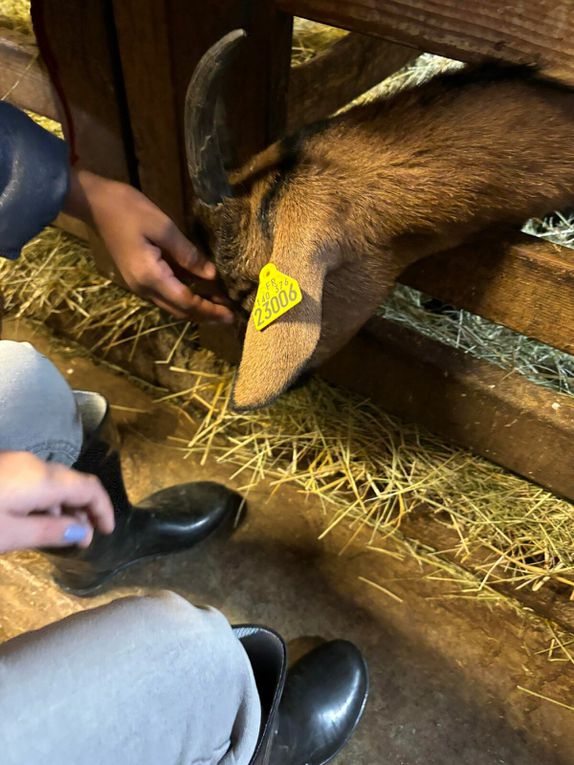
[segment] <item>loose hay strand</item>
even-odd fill
[[[569,705],[565,703],[544,695],[521,686],[517,685],[517,689],[524,693],[528,694],[539,699],[546,701],[553,704],[570,711],[574,712],[574,706]]]
[[[388,589],[378,583],[361,576],[359,576],[358,579],[363,582],[372,587],[382,592],[392,599],[400,603],[404,603],[403,599]]]

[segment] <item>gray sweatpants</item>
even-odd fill
[[[108,605],[78,613],[42,629],[11,639],[0,646],[0,761],[5,765],[213,765],[248,765],[259,735],[260,704],[249,659],[223,615],[212,609],[198,609],[176,594],[166,592],[153,596],[120,599]],[[82,431],[72,391],[55,367],[27,343],[0,342],[0,450],[25,450],[67,464],[73,464],[81,449]]]

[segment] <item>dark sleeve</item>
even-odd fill
[[[34,123],[27,115],[5,102],[0,102],[0,256],[12,259],[17,258],[23,245],[57,217],[65,201],[69,184],[69,171],[68,148],[66,143]]]

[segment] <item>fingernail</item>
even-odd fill
[[[65,530],[64,535],[64,541],[68,543],[78,543],[84,540],[87,534],[87,529],[85,526],[77,525],[71,525]]]
[[[214,264],[210,262],[209,262],[205,264],[204,269],[204,273],[206,278],[213,278],[215,277],[217,272]]]

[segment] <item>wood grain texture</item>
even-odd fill
[[[384,37],[392,41],[465,61],[475,61],[491,58],[514,63],[532,63],[541,67],[550,75],[574,85],[574,4],[569,0],[459,0],[276,0],[278,7],[287,12],[351,30]]]
[[[430,339],[399,325],[376,318],[320,371],[327,379],[369,397],[391,413],[419,424],[559,494],[574,500],[574,474],[571,468],[574,458],[574,400],[532,383],[516,373],[512,373]]]
[[[326,51],[307,63],[294,67],[290,74],[288,101],[288,131],[294,131],[301,126],[330,115],[373,87],[415,58],[418,52],[410,48],[376,38],[350,33]]]
[[[574,353],[574,251],[516,232],[507,232],[502,237],[498,231],[458,248],[426,258],[410,266],[400,277],[401,282],[458,307],[464,309],[567,352]]]
[[[57,98],[53,92],[50,80],[41,60],[37,46],[32,43],[28,37],[9,30],[3,30],[0,37],[0,100],[6,100],[21,109],[27,109],[54,120],[60,120]]]
[[[113,5],[119,52],[141,189],[181,227],[184,222],[184,202],[182,173],[184,169],[177,140],[179,116],[176,112],[173,89],[166,9],[165,2],[133,0],[114,0]]]
[[[61,85],[71,112],[73,125],[63,124],[65,135],[75,138],[75,148],[82,165],[99,174],[123,181],[135,181],[130,164],[132,158],[121,76],[118,63],[113,18],[108,4],[93,0],[78,3],[73,0],[33,0],[33,6],[43,11],[45,31]]]

